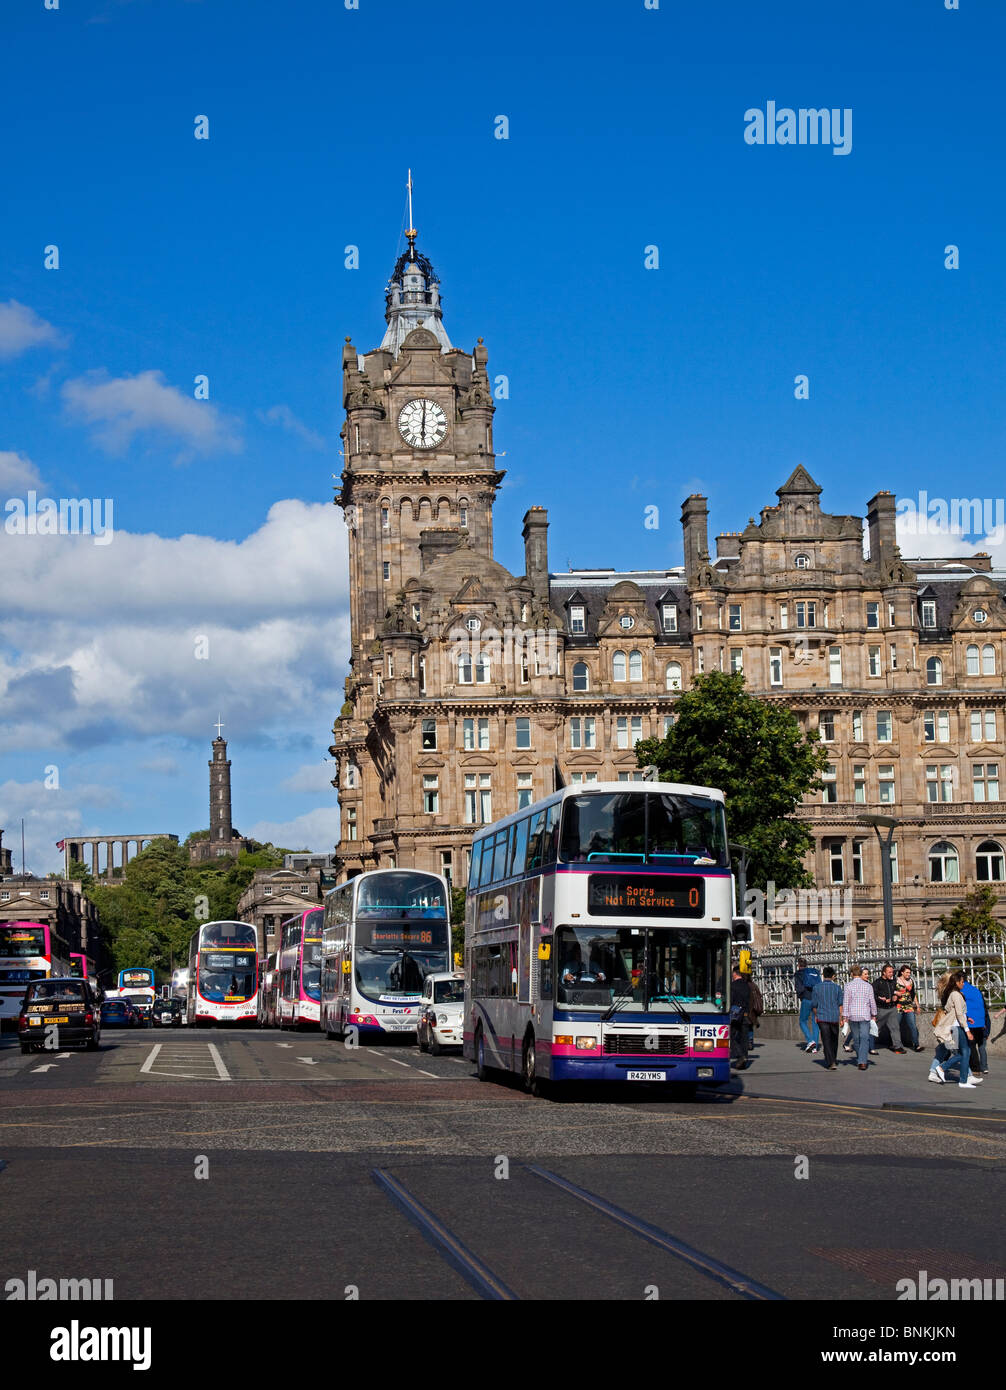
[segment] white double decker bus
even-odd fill
[[[203,924],[190,938],[186,1022],[191,1025],[230,1022],[257,1023],[258,958],[257,935],[254,925],[241,922],[217,921]]]
[[[466,910],[464,1051],[484,1080],[493,1069],[521,1073],[526,1090],[536,1093],[542,1081],[636,1081],[665,1083],[682,1097],[693,1095],[699,1082],[712,1086],[729,1080],[729,992],[733,897],[723,793],[717,789],[668,783],[599,783],[567,788],[484,829],[473,845]]]
[[[327,1037],[343,1036],[351,1026],[362,1038],[391,1033],[416,1033],[422,991],[427,975],[450,971],[452,962],[449,915],[450,894],[445,877],[428,872],[396,869],[364,872],[326,894],[322,938],[321,1027]]]

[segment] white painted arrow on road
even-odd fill
[[[317,1060],[312,1058],[304,1057],[299,1057],[295,1060],[298,1060],[306,1064],[313,1065],[319,1064]]]
[[[51,1069],[55,1069],[55,1064],[47,1064],[33,1068],[32,1069],[33,1072],[46,1072]]]
[[[282,1042],[280,1042],[275,1045],[284,1048],[291,1048],[293,1044]]]

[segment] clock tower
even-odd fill
[[[361,355],[347,338],[343,353],[343,394],[346,417],[342,431],[344,468],[336,501],[343,509],[349,531],[352,661],[353,676],[364,674],[360,663],[399,593],[434,556],[463,543],[487,557],[492,557],[492,504],[503,473],[495,468],[492,433],[493,406],[487,371],[488,352],[480,339],[471,353],[453,347],[444,328],[438,276],[428,258],[415,249],[416,232],[408,231],[408,248],[398,259],[386,290],[386,330],[379,348]]]

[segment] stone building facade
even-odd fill
[[[277,949],[277,929],[284,920],[322,902],[321,869],[306,867],[295,869],[285,868],[257,870],[237,903],[237,920],[255,925],[258,935],[260,955],[267,955]]]
[[[81,881],[55,878],[41,878],[30,875],[13,875],[0,879],[0,922],[29,921],[47,925],[55,929],[70,951],[83,953],[89,961],[89,968],[97,972],[105,965],[98,910],[84,895]]]
[[[634,742],[667,732],[679,697],[699,672],[741,670],[752,693],[789,706],[805,728],[818,728],[831,756],[824,791],[809,795],[800,813],[815,834],[811,868],[819,889],[841,890],[840,920],[765,923],[759,944],[786,944],[804,935],[858,942],[884,940],[876,832],[857,819],[867,812],[894,816],[894,923],[905,940],[929,940],[938,918],[976,882],[1006,880],[1006,800],[999,801],[1006,735],[1004,656],[1006,572],[992,572],[987,558],[903,561],[895,541],[895,497],[880,491],[867,503],[868,558],[864,557],[863,520],[821,511],[819,485],[799,466],[743,532],[721,533],[709,555],[706,499],[693,495],[682,506],[684,565],[666,570],[548,572],[546,511],[532,506],[524,516],[525,573],[516,577],[493,559],[492,504],[503,473],[495,469],[488,356],[481,339],[469,355],[451,346],[444,328],[436,273],[411,240],[389,283],[383,345],[361,357],[348,341],[343,353],[345,466],[338,495],[349,529],[351,655],[345,702],[333,729],[342,832],[336,850],[341,876],[390,865],[442,870],[463,884],[474,828],[550,793],[560,783],[638,779]]]

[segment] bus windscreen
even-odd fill
[[[441,884],[434,876],[414,871],[387,871],[373,877],[365,878],[360,882],[357,903],[357,916],[379,916],[402,919],[417,918],[427,919],[446,918],[447,909]]]
[[[254,952],[215,950],[203,950],[200,956],[198,989],[205,999],[218,1002],[232,1002],[250,998],[256,991],[256,956]]]
[[[0,927],[0,958],[22,958],[45,956],[45,933],[42,927],[30,927],[14,926],[12,927]]]
[[[560,844],[560,859],[567,861],[630,866],[634,863],[648,863],[672,869],[695,866],[729,868],[724,809],[719,801],[691,794],[630,791],[625,793],[585,792],[564,800]]]
[[[445,919],[411,923],[400,921],[358,921],[356,929],[355,958],[356,985],[360,992],[372,999],[394,1000],[419,995],[428,974],[445,972],[450,967],[448,925]]]

